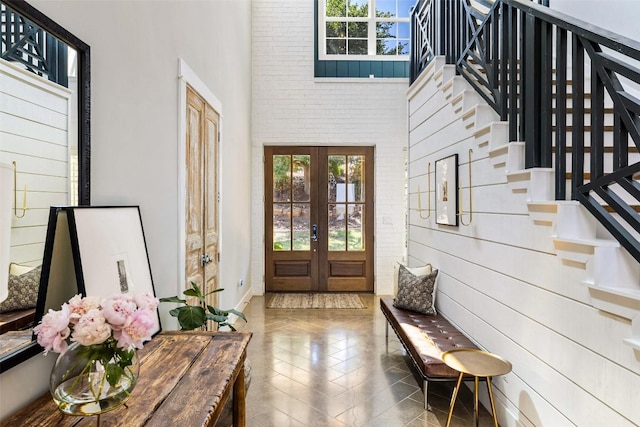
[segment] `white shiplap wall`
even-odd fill
[[[12,215],[11,249],[10,260],[14,262],[35,265],[41,264],[47,225],[49,207],[55,205],[65,205],[69,203],[70,179],[70,155],[69,138],[70,108],[72,92],[63,87],[45,80],[6,61],[0,59],[0,162],[11,165],[15,160],[17,169],[17,213],[20,217],[23,212],[24,190],[26,184],[26,212],[22,218]],[[15,183],[11,184],[13,200]]]
[[[534,223],[527,211],[527,193],[508,186],[505,165],[490,158],[488,146],[477,145],[472,126],[468,127],[439,86],[447,83],[438,77],[441,64],[434,61],[409,91],[409,261],[414,264],[430,262],[439,270],[437,308],[481,347],[504,357],[513,363],[512,373],[494,380],[499,419],[502,426],[631,426],[640,424],[640,407],[637,403],[637,392],[640,388],[640,355],[622,341],[632,335],[630,320],[596,310],[590,303],[588,289],[580,283],[585,280],[586,270],[562,261],[553,251],[552,227]],[[460,185],[463,189],[462,202],[467,211],[469,205],[468,148],[473,148],[472,168],[473,220],[472,225],[455,227],[436,225],[433,212],[429,219],[422,219],[417,209],[418,184],[422,193],[421,206],[427,208],[427,164],[431,162],[431,209],[435,207],[434,190],[434,161],[458,152]]]
[[[407,79],[314,79],[314,3],[310,1],[293,1],[254,0],[252,4],[252,56],[253,60],[252,131],[253,138],[252,213],[252,273],[254,293],[261,294],[265,291],[262,279],[264,272],[263,145],[375,145],[375,243],[375,289],[377,294],[391,294],[393,289],[392,280],[393,263],[405,256],[405,236],[406,224],[404,209],[398,208],[405,205],[405,173],[407,126],[406,99]]]

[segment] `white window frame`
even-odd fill
[[[410,17],[402,18],[397,17],[385,18],[379,18],[375,16],[375,4],[376,0],[368,0],[368,15],[366,18],[362,17],[350,17],[326,18],[326,0],[317,0],[319,4],[318,7],[318,22],[317,26],[318,30],[318,60],[325,60],[370,61],[409,61],[410,57],[409,52],[405,55],[376,55],[376,30],[378,22],[410,23]],[[333,22],[331,21],[344,22],[368,22],[368,33],[367,37],[368,43],[368,54],[364,55],[349,54],[339,55],[326,53],[326,22]]]

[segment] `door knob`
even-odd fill
[[[203,266],[213,261],[213,259],[207,254],[203,254],[201,258],[201,262],[202,266]]]
[[[312,226],[312,233],[311,237],[312,241],[317,242],[318,240],[318,233],[317,235],[318,230],[318,226],[315,224],[313,225]]]

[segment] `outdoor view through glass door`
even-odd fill
[[[373,166],[374,147],[297,147],[265,147],[265,283],[267,292],[373,292],[373,233],[374,203]]]

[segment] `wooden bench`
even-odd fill
[[[392,297],[381,297],[380,302],[380,307],[387,320],[386,331],[386,337],[388,341],[388,331],[390,325],[411,358],[418,372],[423,378],[424,408],[428,410],[428,381],[457,381],[459,372],[447,366],[442,360],[442,353],[454,349],[465,348],[478,349],[475,344],[440,315],[427,315],[394,307]]]

